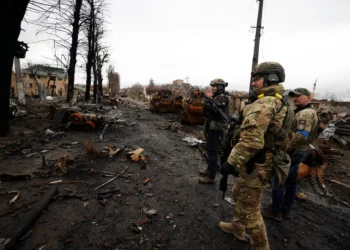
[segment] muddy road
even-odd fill
[[[1,139],[0,186],[0,238],[13,238],[22,226],[28,224],[27,228],[15,243],[14,249],[181,249],[250,249],[248,244],[237,241],[231,236],[220,231],[217,224],[222,220],[229,221],[232,217],[234,206],[223,199],[218,189],[219,177],[216,185],[198,185],[198,171],[206,166],[205,160],[197,148],[188,146],[182,139],[191,135],[200,136],[200,126],[179,127],[172,125],[180,120],[177,114],[153,114],[143,105],[126,100],[118,109],[111,109],[106,115],[119,115],[125,121],[108,130],[101,141],[99,137],[101,132],[92,133],[76,130],[70,130],[49,140],[43,141],[43,133],[51,123],[45,117],[45,109],[36,112],[29,117],[17,118],[13,122],[14,131],[26,131],[18,136],[15,132],[11,138]],[[265,220],[271,249],[350,249],[350,226],[349,189],[335,184],[330,184],[330,189],[337,199],[322,197],[314,192],[307,179],[301,181],[300,189],[309,195],[309,200],[302,202],[296,201],[291,219],[280,222]],[[30,142],[33,155],[13,154],[3,157],[8,145],[19,139],[26,139]],[[124,150],[113,156],[87,154],[85,142],[92,139],[94,149],[99,152],[106,150],[109,145]],[[30,213],[46,200],[53,187],[57,187],[57,191],[42,212],[36,215],[31,223],[27,223]],[[132,161],[126,152],[142,147],[148,158],[146,164]],[[54,164],[64,155],[69,158],[65,173]],[[349,167],[343,164],[337,168],[342,170],[343,183],[348,181],[350,172]],[[267,206],[271,199],[271,189],[266,189],[262,206]],[[14,193],[8,194],[12,190],[20,190],[20,195],[13,205],[9,206],[9,201],[14,197]],[[97,186],[113,178],[119,173],[123,174],[101,188],[94,190]],[[337,170],[329,171],[333,179],[337,177]],[[234,180],[230,177],[228,190],[232,189]],[[57,184],[49,184],[51,181],[61,181]],[[45,167],[41,157],[45,155]],[[231,197],[229,192],[225,195]]]

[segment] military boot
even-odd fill
[[[272,219],[276,221],[281,222],[282,220],[282,218],[281,213],[273,213],[272,209],[270,207],[262,209],[261,213],[264,218]]]
[[[208,170],[200,170],[199,173],[201,176],[208,176]]]
[[[200,177],[202,178],[199,178],[199,183],[202,184],[215,184],[215,178],[204,177]]]
[[[223,231],[227,233],[229,233],[233,234],[233,236],[239,240],[248,242],[248,236],[245,231],[246,230],[242,230],[242,228],[240,228],[234,225],[233,223],[229,222],[220,222],[219,224],[219,228]]]

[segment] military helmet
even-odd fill
[[[252,77],[258,76],[260,75],[264,77],[264,85],[266,86],[271,85],[278,84],[285,81],[285,73],[284,69],[282,65],[276,62],[264,62],[257,65],[252,73]]]
[[[217,78],[215,79],[210,82],[210,86],[215,86],[219,88],[224,88],[228,86],[228,83],[224,81],[224,80],[220,78]]]

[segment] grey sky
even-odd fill
[[[107,42],[111,45],[112,53],[111,61],[121,76],[122,87],[126,87],[138,82],[146,85],[151,77],[158,83],[168,83],[175,79],[189,77],[192,84],[206,86],[212,78],[222,77],[229,82],[229,90],[248,90],[253,49],[254,31],[249,28],[256,24],[258,4],[255,0],[240,1],[224,0],[112,0],[106,15],[109,19]],[[286,88],[306,87],[312,90],[314,80],[318,78],[316,92],[322,97],[327,91],[334,93],[343,100],[350,100],[350,88],[345,79],[350,69],[350,51],[348,47],[350,43],[350,0],[296,0],[292,1],[282,0],[265,0],[263,19],[264,30],[261,41],[259,62],[270,60],[280,62],[286,69]],[[43,57],[52,57],[52,41],[32,43],[26,59],[35,62],[49,61]],[[35,37],[32,33],[37,29],[23,25],[26,31],[21,34],[20,40],[31,42],[42,39],[46,36]],[[85,82],[84,68],[78,68],[77,82]]]

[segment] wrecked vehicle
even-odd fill
[[[182,96],[178,96],[174,97],[171,90],[164,90],[166,89],[158,91],[154,94],[150,102],[150,111],[153,113],[174,113],[182,111],[180,109],[183,97]]]
[[[330,121],[326,126],[324,130],[322,131],[318,137],[319,139],[332,141],[333,140],[338,142],[344,146],[348,148],[350,148],[350,116],[343,115],[345,116],[334,121]]]
[[[190,94],[190,98],[184,101],[183,100],[182,106],[181,119],[181,123],[184,124],[188,123],[195,124],[204,124],[205,120],[203,116],[204,101],[203,92],[198,89],[197,90],[193,90]]]

